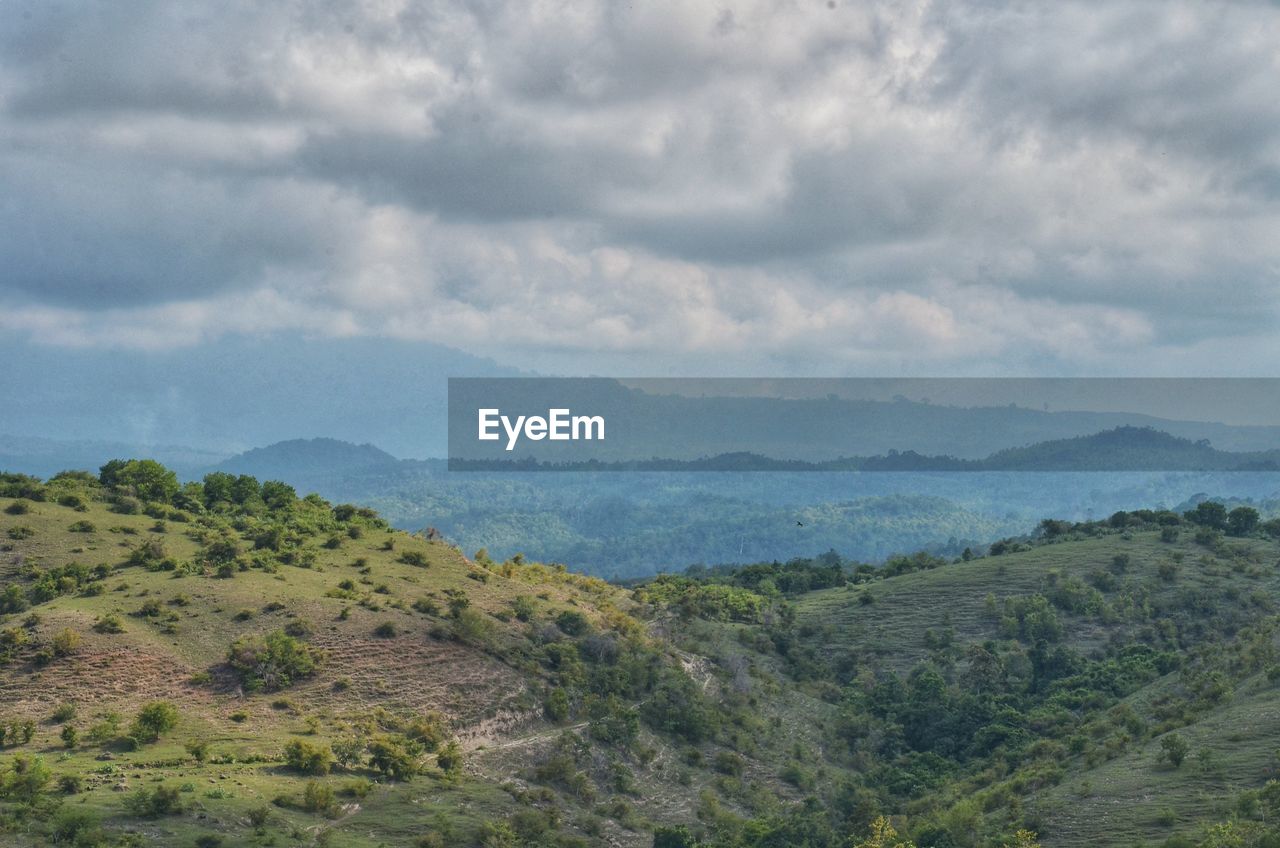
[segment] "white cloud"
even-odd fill
[[[1257,351],[1275,347],[1280,205],[1279,10],[1264,3],[1072,2],[1003,6],[980,3],[569,3],[532,0],[524,3],[168,4],[62,11],[43,3],[12,3],[14,26],[0,40],[0,175],[10,189],[0,204],[0,329],[57,344],[171,346],[197,343],[222,333],[285,330],[423,338],[502,358],[572,371],[678,369],[826,371],[914,367],[1082,371],[1183,360],[1244,336]]]

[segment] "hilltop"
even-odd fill
[[[1276,644],[1280,523],[1206,500],[1184,514],[1139,509],[1096,522],[1045,521],[1035,535],[968,550],[954,559],[919,553],[874,566],[828,555],[666,575],[627,589],[544,564],[464,553],[435,536],[395,532],[371,509],[298,496],[289,485],[219,472],[185,485],[156,462],[130,460],[47,480],[0,474],[0,727],[0,822],[7,845],[636,846],[738,848],[849,846],[890,825],[919,846],[1200,845],[1214,827],[1261,846],[1280,804],[1272,737],[1280,728],[1280,656]]]
[[[306,481],[325,476],[358,473],[374,473],[392,470],[401,460],[371,444],[358,444],[330,438],[288,440],[253,449],[222,461],[208,470],[239,474],[247,474],[264,479]]]

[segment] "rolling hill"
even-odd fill
[[[1279,804],[1273,736],[1280,723],[1278,524],[1204,502],[1188,514],[1142,510],[1091,523],[1045,522],[1039,533],[945,559],[920,552],[873,566],[828,556],[667,574],[628,589],[523,559],[467,555],[436,537],[396,532],[369,509],[296,496],[290,486],[219,472],[185,486],[158,463],[132,461],[46,480],[0,475],[0,828],[6,845],[640,846],[729,848],[879,846],[888,826],[918,846],[1268,845]]]

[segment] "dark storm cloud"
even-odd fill
[[[861,362],[905,352],[949,360],[1092,363],[1118,356],[1192,356],[1246,332],[1258,350],[1273,350],[1280,260],[1280,103],[1274,46],[1280,38],[1280,10],[1266,3],[994,3],[649,3],[8,3],[0,13],[0,259],[1,331],[66,326],[68,343],[119,342],[112,328],[165,320],[192,336],[325,319],[341,332],[422,335],[456,345],[499,332],[530,355],[609,349],[621,356],[706,356]],[[153,344],[180,343],[178,334],[150,335]]]

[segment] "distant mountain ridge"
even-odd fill
[[[960,472],[1031,471],[1077,472],[1084,471],[1280,471],[1280,450],[1238,452],[1215,450],[1208,441],[1183,438],[1149,427],[1122,426],[1094,434],[1039,442],[1027,446],[1002,449],[982,459],[968,459],[947,455],[928,455],[912,450],[892,450],[885,454],[814,461],[776,458],[742,450],[688,460],[660,458],[630,461],[545,462],[530,458],[507,460],[450,460],[450,469],[456,471],[851,471],[868,472],[939,471]]]

